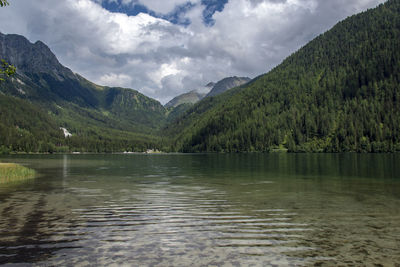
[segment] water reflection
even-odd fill
[[[36,263],[40,265],[102,265],[117,264],[175,266],[232,265],[298,265],[373,264],[398,262],[400,205],[399,194],[399,155],[366,155],[348,154],[320,155],[254,154],[254,155],[90,155],[26,156],[13,157],[13,161],[35,166],[42,175],[38,180],[12,188],[0,188],[0,263]]]

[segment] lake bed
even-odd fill
[[[18,163],[34,169],[40,174],[38,178],[11,186],[0,184],[0,264],[51,265],[75,266],[80,265],[93,265],[192,266],[253,266],[368,265],[398,266],[400,259],[400,154],[274,154],[221,154],[89,155],[25,155],[1,157],[0,161]]]

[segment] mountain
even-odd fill
[[[5,153],[9,153],[10,151],[21,152],[32,151],[51,152],[55,151],[55,144],[64,139],[64,137],[56,121],[42,109],[24,100],[2,94],[0,94],[0,154]]]
[[[166,109],[157,101],[147,97],[137,91],[130,89],[99,86],[89,81],[60,64],[56,57],[45,44],[39,41],[33,44],[28,41],[25,37],[12,34],[8,35],[0,34],[0,58],[17,67],[17,74],[0,84],[0,94],[3,98],[12,99],[18,105],[26,105],[26,107],[34,107],[39,113],[48,114],[49,125],[57,125],[56,130],[60,127],[66,128],[73,134],[72,138],[56,141],[59,145],[86,151],[109,151],[125,149],[142,150],[155,145],[157,138],[155,134],[166,121]],[[17,118],[5,117],[6,108],[3,104],[0,108],[0,122],[18,125]],[[7,147],[14,147],[16,140],[10,141],[2,144]],[[40,135],[35,137],[38,144],[48,137]],[[26,126],[26,130],[35,128]],[[48,143],[55,145],[54,141]],[[28,147],[26,151],[32,151]]]
[[[206,88],[210,88],[210,90],[214,87],[216,83],[212,82],[209,82],[206,86]]]
[[[163,106],[166,108],[174,107],[174,108],[182,104],[194,104],[201,100],[207,94],[203,93],[200,93],[195,90],[190,91],[190,92],[182,94],[174,98],[166,104]]]
[[[172,122],[181,116],[195,104],[204,98],[208,92],[212,89],[215,84],[214,82],[209,82],[203,89],[193,90],[187,93],[182,94],[174,98],[170,101],[164,106],[167,110],[167,118],[166,125]],[[206,93],[201,93],[200,91],[204,91]],[[160,135],[164,135],[163,131]]]
[[[400,151],[400,0],[390,0],[376,8],[350,17],[334,26],[331,30],[319,36],[283,61],[280,65],[269,72],[256,78],[239,90],[230,90],[213,98],[205,99],[194,106],[183,115],[165,128],[165,132],[175,137],[172,149],[186,152],[209,151],[223,151],[228,152],[286,150],[294,152],[342,152],[346,151],[367,152],[389,152]]]
[[[204,88],[196,90],[193,90],[187,93],[182,94],[175,97],[170,101],[166,104],[163,106],[166,108],[171,108],[171,107],[175,108],[182,104],[194,104],[196,103],[205,97],[208,92],[215,86],[215,82],[209,82]],[[192,105],[184,105],[188,107]]]
[[[197,90],[193,90],[187,93],[182,94],[174,98],[166,104],[165,103],[164,107],[169,108],[174,107],[174,108],[182,104],[194,104],[206,97],[219,95],[228,90],[242,85],[250,81],[252,79],[245,77],[239,77],[233,76],[235,77],[228,77],[221,80],[216,83],[212,82],[207,84],[204,91],[208,91],[208,93],[202,93]],[[188,107],[191,105],[185,105]]]
[[[247,83],[250,81],[250,78],[242,77],[228,77],[223,79],[216,83],[212,82],[208,83],[205,88],[208,93],[200,93],[196,90],[191,91],[188,93],[183,94],[176,97],[169,102],[165,106],[169,111],[167,121],[167,123],[170,123],[184,115],[192,106],[207,97],[212,96],[216,96],[226,91]]]
[[[192,104],[183,104],[173,109],[168,117],[168,122],[162,130],[163,136],[173,140],[176,139],[175,144],[169,149],[173,151],[178,150],[183,151],[176,144],[182,142],[182,133],[191,128],[196,126],[196,123],[202,120],[203,116],[208,116],[207,113],[214,109],[219,105],[221,105],[229,100],[231,96],[243,90],[243,86],[238,86],[240,87],[235,87],[228,90],[224,93],[217,95],[213,97],[206,97],[194,105]]]
[[[250,81],[251,79],[247,77],[239,77],[233,76],[235,77],[229,77],[225,78],[218,82],[213,86],[211,90],[206,96],[207,97],[219,95],[232,88],[240,86]]]

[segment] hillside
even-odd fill
[[[55,144],[64,139],[63,135],[54,119],[42,110],[26,101],[10,96],[0,94],[0,154],[12,151],[20,152],[27,151],[35,151],[50,152],[55,151]]]
[[[197,92],[196,90],[192,90],[192,91],[177,96],[167,103],[168,104],[163,105],[167,108],[171,108],[172,107],[174,108],[182,104],[194,104],[203,99],[206,94]]]
[[[182,94],[175,97],[170,101],[163,107],[170,108],[175,108],[182,104],[191,104],[195,104],[201,100],[206,97],[216,96],[223,93],[228,90],[242,85],[250,81],[251,79],[247,77],[239,77],[233,76],[235,77],[228,77],[221,80],[216,83],[210,82],[205,87],[207,93],[202,93],[197,90],[193,90],[187,93]],[[191,106],[187,105],[185,106]]]
[[[189,152],[206,151],[223,151],[227,152],[246,151],[270,151],[276,148],[285,149],[295,152],[303,151],[318,152],[339,152],[346,151],[383,152],[400,150],[400,4],[399,0],[390,0],[378,7],[348,18],[318,37],[289,57],[268,73],[259,77],[234,94],[228,92],[210,100],[205,99],[193,107],[182,117],[166,128],[167,132],[176,136],[172,149]]]
[[[162,130],[163,136],[173,140],[174,138],[176,142],[172,142],[170,149],[175,150],[179,147],[175,144],[182,142],[181,135],[185,130],[195,126],[197,122],[201,121],[203,116],[207,116],[207,112],[228,101],[230,97],[236,94],[243,89],[246,84],[233,88],[231,88],[223,93],[215,96],[210,97],[206,97],[194,105],[190,104],[181,105],[175,108],[170,114],[168,118],[168,123]],[[257,78],[250,81],[253,82],[258,79]]]
[[[54,146],[95,152],[100,151],[142,150],[154,146],[157,141],[155,134],[165,122],[166,109],[157,101],[147,97],[132,89],[104,87],[95,84],[76,74],[60,64],[55,56],[45,44],[39,41],[33,44],[22,36],[0,34],[0,57],[17,67],[17,74],[0,84],[0,93],[5,96],[17,98],[15,105],[34,107],[39,113],[48,115],[43,119],[53,126],[53,131],[59,131],[59,127],[65,127],[73,134],[73,138],[49,142]],[[18,117],[6,117],[9,113],[6,106],[2,105],[0,109],[0,121],[16,126]],[[51,134],[47,135],[46,131],[40,135],[31,134],[37,137],[37,142],[48,142]],[[10,141],[1,144],[15,151],[16,140]],[[43,151],[38,149],[26,146],[26,151]],[[24,129],[28,131],[34,125],[26,125]]]
[[[171,125],[171,123],[178,119],[181,120],[185,113],[195,104],[203,100],[202,103],[207,103],[210,101],[203,98],[215,97],[229,90],[240,86],[245,84],[250,81],[250,78],[244,77],[228,77],[221,80],[216,83],[211,82],[206,85],[204,89],[209,92],[207,94],[201,93],[200,94],[197,90],[193,90],[187,93],[178,96],[174,98],[170,101],[164,106],[168,110],[167,117],[167,124]],[[164,128],[162,131],[162,135],[165,135]],[[170,129],[166,132],[170,132],[174,129]],[[237,92],[234,89],[231,93]],[[195,120],[198,118],[192,118]]]
[[[223,79],[215,84],[211,90],[206,96],[207,97],[215,96],[221,94],[230,89],[236,87],[240,86],[250,81],[251,79],[247,77],[239,77],[233,76],[235,77],[228,77]]]

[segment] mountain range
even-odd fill
[[[201,93],[196,90],[192,90],[192,91],[179,95],[175,97],[163,106],[167,107],[165,108],[169,108],[173,107],[174,108],[182,104],[194,104],[198,102],[206,96],[206,93]]]
[[[182,104],[194,104],[198,102],[204,98],[218,95],[223,93],[230,89],[240,86],[250,81],[251,79],[247,77],[239,77],[233,76],[235,77],[228,77],[221,80],[216,83],[212,82],[208,83],[204,88],[207,93],[199,92],[199,90],[193,90],[187,93],[182,94],[174,98],[166,104],[164,106],[167,108],[173,107],[175,108]],[[191,105],[186,105],[187,108]]]
[[[243,85],[250,81],[251,79],[247,77],[239,77],[233,76],[235,77],[228,77],[223,79],[215,84],[205,97],[217,96],[225,92],[230,89]]]
[[[46,152],[72,150],[100,152],[125,150],[142,151],[150,147],[157,147],[160,143],[159,130],[167,123],[186,111],[188,106],[178,106],[183,103],[194,103],[205,96],[193,92],[177,99],[175,104],[163,106],[159,102],[144,95],[133,89],[101,86],[96,84],[73,72],[61,64],[49,48],[42,42],[30,43],[25,37],[14,34],[5,35],[0,33],[0,58],[17,67],[17,73],[0,84],[0,100],[3,104],[0,108],[1,115],[0,126],[0,143],[2,150],[21,151],[33,151]],[[72,134],[72,138],[65,139],[60,128],[64,128]],[[198,99],[190,100],[191,95],[198,95]],[[215,84],[210,82],[207,86],[211,89]],[[37,114],[35,118],[29,118],[29,114]],[[10,138],[17,135],[21,138]],[[45,122],[46,126],[38,121]]]
[[[400,0],[390,0],[376,8],[347,18],[313,40],[270,71],[251,80],[247,78],[229,77],[209,86],[211,91],[205,96],[193,91],[177,97],[164,106],[158,102],[132,89],[96,85],[83,77],[60,64],[56,57],[43,42],[30,43],[24,36],[0,34],[0,58],[17,67],[17,74],[0,82],[0,152],[53,152],[86,151],[94,152],[143,151],[150,148],[157,148],[166,151],[197,152],[261,152],[274,150],[296,152],[383,152],[400,151]],[[65,128],[72,136],[66,138],[61,128]]]
[[[375,8],[350,17],[339,23],[307,44],[269,72],[254,79],[242,88],[231,90],[212,99],[205,99],[197,104],[172,124],[168,125],[164,131],[174,138],[173,150],[188,152],[208,151],[239,152],[286,150],[293,152],[390,152],[400,151],[400,0],[390,0]]]
[[[35,126],[30,124],[27,118],[25,127],[21,126],[17,119],[14,121],[4,117],[9,111],[4,105],[0,107],[2,114],[1,122],[2,138],[12,135],[16,127],[25,131],[19,140],[1,140],[1,144],[13,150],[24,151],[33,146],[33,150],[42,150],[37,144],[44,143],[43,147],[54,146],[60,143],[62,147],[71,146],[76,150],[100,151],[105,148],[110,151],[123,148],[144,150],[147,146],[154,146],[157,140],[154,133],[159,129],[165,119],[166,110],[159,102],[131,89],[99,86],[89,81],[60,64],[55,56],[45,44],[39,41],[33,44],[24,37],[19,35],[8,35],[0,34],[0,57],[13,65],[17,68],[17,74],[0,84],[1,98],[13,99],[14,103],[21,103],[25,108],[34,106],[51,124],[53,129],[39,132],[31,131]],[[48,141],[43,132],[53,132],[63,126],[75,136],[66,140],[60,139],[56,141]],[[26,114],[19,114],[18,118],[23,118]]]

